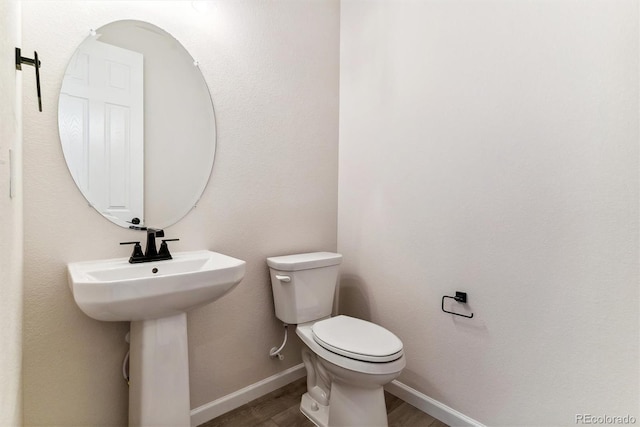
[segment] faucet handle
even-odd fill
[[[174,241],[178,241],[181,239],[175,238],[171,239],[162,239],[162,242],[158,252],[158,257],[164,259],[172,259],[167,243],[167,242]]]
[[[133,244],[134,248],[131,257],[130,255],[129,263],[134,263],[138,261],[139,260],[144,258],[144,255],[139,241],[132,241],[130,242],[121,242],[120,245],[124,245]]]

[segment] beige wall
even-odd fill
[[[407,365],[400,381],[487,425],[573,425],[577,413],[639,416],[638,243],[638,78],[638,3],[634,1],[569,1],[455,0],[447,1],[341,1],[339,237],[338,250],[344,254],[341,288],[342,310],[370,318],[397,333],[406,345]],[[466,290],[474,319],[455,318],[440,311],[441,296]]]
[[[181,237],[174,250],[213,249],[248,261],[247,277],[230,295],[189,315],[192,408],[299,363],[299,342],[287,346],[285,362],[268,359],[267,350],[281,341],[280,323],[275,319],[264,258],[273,254],[336,249],[339,18],[342,41],[340,119],[339,249],[345,256],[341,294],[344,311],[377,321],[399,334],[405,343],[409,363],[401,381],[483,423],[493,425],[573,425],[576,413],[638,414],[638,11],[635,2],[590,2],[434,1],[423,2],[343,1],[340,18],[337,1],[226,1],[211,2],[204,12],[195,11],[189,2],[94,2],[24,1],[23,48],[40,51],[43,62],[44,113],[36,113],[31,81],[25,79],[25,195],[24,419],[26,425],[125,425],[128,393],[119,373],[129,324],[95,322],[76,309],[66,282],[66,262],[128,255],[117,244],[138,235],[110,224],[89,208],[67,172],[57,136],[57,95],[68,58],[90,29],[118,19],[144,19],[169,31],[199,60],[215,104],[219,142],[212,180],[196,210],[166,232],[168,237]],[[457,290],[468,291],[474,320],[454,319],[440,312],[440,298]],[[15,392],[17,375],[9,375]]]
[[[20,4],[14,0],[0,1],[0,52],[3,52],[0,64],[0,326],[0,395],[0,426],[12,426],[20,424],[22,415],[21,408],[22,277],[23,241],[21,162],[22,139],[21,130],[21,90],[22,74],[15,69],[14,52],[15,47],[21,47],[20,34]],[[25,80],[32,85],[34,72],[32,67],[25,66],[24,73],[31,73]],[[33,57],[26,51],[23,56]]]
[[[302,251],[336,250],[337,180],[339,7],[337,1],[208,1],[204,12],[195,10],[190,1],[89,2],[33,1],[23,2],[23,46],[40,51],[42,63],[44,113],[24,108],[25,237],[24,380],[24,419],[26,425],[126,425],[127,390],[119,369],[127,348],[123,340],[129,324],[100,322],[88,318],[77,309],[67,285],[65,266],[67,262],[129,255],[118,243],[140,235],[111,224],[88,207],[66,168],[57,133],[57,98],[67,60],[89,31],[115,19],[141,19],[159,26],[171,33],[198,59],[213,96],[218,128],[218,143],[212,179],[197,208],[176,225],[166,229],[166,237],[180,237],[173,250],[212,249],[247,261],[247,275],[241,284],[223,299],[189,314],[191,405],[196,407],[300,363],[297,337],[287,347],[284,362],[268,358],[269,349],[282,341],[282,329],[274,314],[265,257]],[[25,106],[34,104],[32,92],[25,92]]]

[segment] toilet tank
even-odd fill
[[[343,259],[341,254],[326,252],[308,253],[274,257],[267,258],[267,263],[270,268],[270,272],[276,317],[287,324],[299,324],[323,318],[331,315],[338,275],[339,265]]]

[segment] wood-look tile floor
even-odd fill
[[[314,427],[314,424],[301,413],[299,408],[301,396],[306,392],[306,378],[302,378],[284,387],[248,403],[230,412],[201,425],[198,427]],[[385,391],[385,398],[388,416],[389,427],[448,427],[447,425]]]

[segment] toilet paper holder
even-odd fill
[[[472,313],[469,315],[461,314],[446,310],[444,306],[446,297],[447,298],[453,299],[457,302],[467,304],[467,293],[465,292],[456,291],[456,296],[443,296],[442,301],[441,308],[443,312],[467,318],[473,318],[474,314]]]

